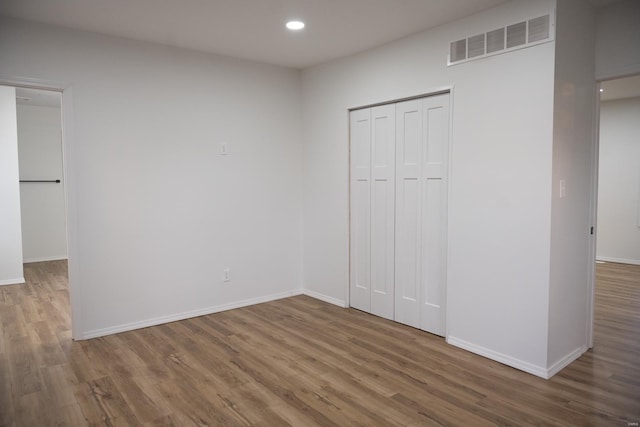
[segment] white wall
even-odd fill
[[[11,87],[0,86],[0,285],[24,283],[22,257],[19,180],[16,113],[16,102],[15,89]]]
[[[70,204],[77,206],[77,222],[69,224],[77,238],[77,266],[75,281],[82,308],[80,337],[94,336],[207,312],[230,306],[285,295],[301,288],[301,116],[299,72],[283,68],[4,18],[0,18],[0,77],[41,79],[66,83],[72,88],[73,142],[65,154],[66,167],[74,172],[74,190],[69,194]],[[230,155],[219,156],[219,142],[228,141]],[[231,283],[222,283],[222,269],[231,268]]]
[[[595,116],[594,43],[595,13],[592,6],[582,0],[557,0],[557,15],[555,84],[551,229],[551,256],[549,308],[549,333],[548,366],[555,371],[563,367],[587,350],[587,325],[590,317],[588,299],[590,295],[588,273],[594,259],[589,259],[590,233],[591,168],[593,156],[593,123]],[[565,195],[561,197],[560,191],[561,181],[565,183]]]
[[[626,0],[598,10],[596,22],[596,77],[599,81],[633,74],[640,73],[640,0]]]
[[[564,147],[553,147],[560,131],[558,113],[554,114],[554,80],[570,68],[555,69],[555,41],[446,68],[446,55],[451,41],[554,11],[556,0],[516,0],[471,17],[350,57],[317,66],[299,73],[292,70],[7,19],[0,19],[0,76],[36,78],[66,82],[73,88],[74,144],[66,154],[78,188],[69,198],[77,205],[77,227],[83,335],[92,336],[291,293],[303,286],[312,294],[340,304],[348,299],[348,172],[348,108],[423,94],[453,85],[448,272],[448,342],[544,377],[553,357],[564,352],[549,334],[550,324],[564,321],[552,316],[567,301],[562,294],[557,307],[550,303],[550,282],[563,276],[551,267],[553,221],[564,219],[566,212],[552,204],[558,173],[566,174],[571,183],[582,171],[560,163]],[[568,146],[583,149],[580,134],[570,133]],[[230,156],[218,156],[218,142],[230,142]],[[224,267],[231,267],[232,284],[220,283]],[[583,126],[586,108],[575,109],[576,126]],[[587,20],[582,15],[575,27],[584,32]],[[561,253],[568,247],[554,240],[553,249]],[[583,89],[584,72],[579,74],[576,89]],[[578,56],[581,61],[588,57],[580,43]],[[582,9],[568,1],[566,10]],[[579,206],[582,191],[574,193]]]
[[[304,285],[312,291],[338,301],[348,299],[348,225],[349,213],[348,108],[427,93],[436,88],[453,85],[452,165],[450,188],[447,329],[449,342],[544,376],[547,359],[547,339],[553,114],[554,42],[446,68],[448,42],[554,11],[555,1],[514,1],[466,19],[425,32],[358,55],[311,68],[303,72],[304,130]]]
[[[602,102],[600,108],[600,157],[598,183],[598,232],[597,255],[598,259],[636,264],[640,265],[640,123],[640,97],[612,101]]]
[[[23,252],[23,262],[43,261],[67,258],[66,227],[61,130],[61,108],[18,104],[17,108],[18,130],[18,148],[20,177],[24,180],[61,180],[61,184],[45,183],[21,183],[20,188]]]

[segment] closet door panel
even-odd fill
[[[372,108],[371,118],[372,122],[372,216],[371,248],[372,252],[371,272],[372,282],[371,305],[371,313],[389,319],[394,319],[394,254],[395,200],[395,105],[386,105]]]
[[[351,223],[350,250],[350,306],[368,312],[371,308],[371,178],[371,128],[370,109],[351,111],[350,120],[350,143],[351,175],[350,184],[351,194],[350,219]]]
[[[421,246],[423,250],[422,263],[422,287],[421,329],[439,335],[445,336],[446,269],[447,220],[447,185],[449,141],[449,94],[424,98],[423,103],[423,121],[424,125],[423,142],[424,148],[422,185],[423,189],[422,202],[423,221]]]
[[[422,100],[412,100],[396,104],[396,219],[395,223],[396,241],[395,306],[395,320],[414,327],[420,327],[421,273],[422,243],[421,234],[422,220],[421,190],[422,158],[422,131],[423,123]]]

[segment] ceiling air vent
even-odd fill
[[[452,65],[531,46],[553,40],[554,35],[552,15],[549,14],[530,19],[459,40],[450,43],[450,49],[448,65]]]
[[[550,15],[546,15],[541,17],[529,20],[528,23],[528,43],[531,43],[539,41],[548,39],[550,34]]]
[[[487,33],[487,47],[486,49],[487,53],[491,53],[500,51],[505,48],[505,28],[499,28],[501,29],[494,30]]]
[[[527,22],[521,22],[513,25],[507,26],[507,34],[506,43],[507,49],[523,45],[526,43],[526,38]]]
[[[451,43],[450,48],[450,57],[452,62],[460,61],[466,59],[466,45],[467,39],[463,39],[458,41]]]
[[[468,38],[468,58],[472,58],[480,56],[485,54],[485,34],[482,34]]]

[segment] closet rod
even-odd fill
[[[23,183],[59,183],[62,181],[59,179],[55,179],[57,180],[21,180],[18,182]]]

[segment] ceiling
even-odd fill
[[[78,0],[1,0],[0,14],[60,26],[231,56],[291,67],[302,68],[359,52],[475,13],[503,3],[508,0],[118,0],[99,1]],[[285,29],[285,23],[293,18],[306,21],[306,28],[298,33]]]
[[[110,0],[106,1],[74,0],[1,0],[0,14],[59,26],[230,56],[290,67],[303,68],[366,50],[418,32],[462,18],[509,0]],[[306,21],[307,27],[299,32],[286,31],[284,24],[293,18]],[[594,6],[603,7],[623,0],[587,0]]]
[[[608,5],[620,2],[624,0],[589,0],[589,3],[598,8],[601,7],[608,6]]]
[[[601,94],[601,100],[604,101],[627,98],[640,97],[640,75],[629,77],[614,80],[606,81],[601,84],[602,93]]]

